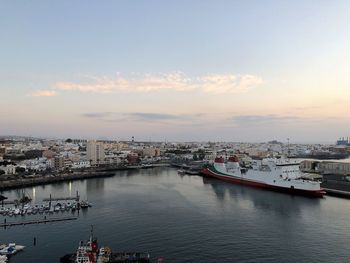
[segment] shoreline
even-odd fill
[[[71,181],[85,179],[101,177],[108,177],[113,176],[116,174],[113,172],[105,172],[95,171],[93,172],[89,172],[70,174],[61,174],[56,176],[52,176],[48,177],[48,176],[43,177],[31,178],[25,178],[14,180],[10,180],[4,181],[0,183],[0,189],[1,191],[14,189],[23,188],[31,186],[35,186],[48,184],[60,182]]]
[[[110,177],[114,176],[116,171],[128,170],[145,169],[149,169],[150,167],[135,166],[133,167],[121,166],[123,167],[101,167],[97,169],[93,169],[86,171],[77,171],[73,173],[61,173],[56,176],[44,176],[29,178],[23,178],[15,180],[10,180],[0,181],[0,191],[23,188],[33,186],[43,185],[60,182],[79,180],[94,178]],[[168,164],[157,164],[151,168],[162,167],[168,167]]]

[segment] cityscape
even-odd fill
[[[35,0],[27,3],[16,1],[2,1],[0,11],[1,47],[3,51],[0,61],[0,263],[56,262],[65,263],[192,263],[302,262],[348,262],[350,257],[348,242],[350,234],[350,118],[348,114],[349,84],[350,2],[344,0],[334,1],[196,1],[66,1],[54,2]]]

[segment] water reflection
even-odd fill
[[[230,201],[241,205],[243,201],[246,208],[250,206],[244,201],[250,201],[253,205],[254,209],[265,210],[269,210],[277,213],[285,217],[289,217],[292,215],[300,215],[302,209],[307,209],[319,206],[322,199],[316,198],[310,198],[302,196],[297,196],[285,193],[281,193],[240,185],[231,184],[214,179],[203,177],[203,183],[210,186],[220,202],[225,202]]]
[[[178,176],[176,169],[165,168],[128,171],[118,171],[114,177],[99,178],[35,187],[35,198],[38,203],[43,197],[75,195],[77,189],[82,198],[88,197],[93,206],[85,211],[81,210],[78,220],[53,224],[29,225],[0,230],[1,242],[15,242],[26,246],[26,251],[11,258],[11,263],[43,262],[58,262],[59,257],[75,249],[79,241],[88,237],[90,225],[94,225],[97,237],[103,244],[120,251],[125,250],[149,251],[153,257],[161,255],[169,262],[177,263],[188,262],[233,262],[273,262],[320,262],[334,262],[335,257],[345,259],[350,257],[347,241],[350,237],[350,233],[347,229],[350,216],[348,200],[334,199],[313,199],[279,193],[226,183],[215,179],[202,178],[198,176]],[[11,200],[21,195],[21,189],[4,192]],[[8,221],[31,219],[34,215],[8,219]],[[41,244],[35,247],[31,246],[35,235]],[[31,195],[34,190],[30,187],[24,190]],[[60,212],[53,216],[62,216],[66,214]]]
[[[36,203],[36,189],[34,186],[32,189],[32,202],[35,203]]]
[[[95,178],[86,181],[86,192],[88,196],[91,193],[98,193],[103,192],[104,188],[105,180],[103,179]]]

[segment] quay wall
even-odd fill
[[[101,177],[106,177],[115,175],[115,173],[113,172],[103,172],[96,171],[92,172],[86,172],[67,174],[61,174],[54,176],[45,176],[29,178],[22,178],[14,180],[10,180],[2,181],[0,183],[0,190],[5,190],[33,186],[53,183],[60,182],[85,179]]]

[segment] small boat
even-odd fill
[[[0,255],[0,263],[7,263],[8,261],[7,256],[5,255]]]
[[[4,207],[0,207],[0,214],[3,214],[6,210]]]
[[[62,204],[60,208],[60,209],[62,212],[66,210],[66,205],[64,204]]]
[[[177,174],[184,175],[185,174],[185,170],[181,169],[180,169],[176,171],[179,173]]]
[[[56,212],[60,211],[61,207],[60,205],[55,205],[54,208],[55,213]]]
[[[87,201],[81,201],[80,204],[80,206],[82,209],[87,208],[93,206]]]
[[[199,175],[201,170],[202,169],[195,168],[191,168],[185,171],[185,173],[189,175]]]
[[[19,208],[15,208],[13,212],[15,216],[16,215],[19,215],[21,211],[20,210]]]
[[[0,255],[12,255],[18,252],[23,250],[26,247],[21,245],[17,245],[14,243],[9,243],[9,245],[4,247],[0,250]]]

